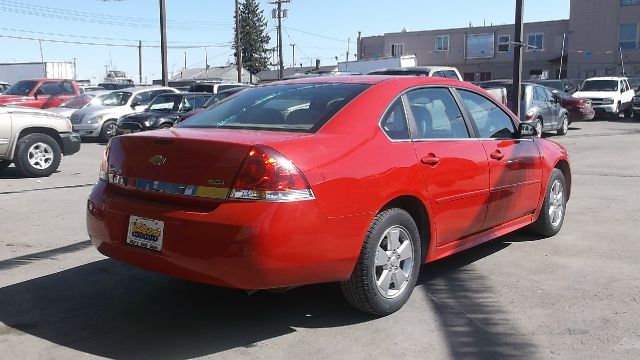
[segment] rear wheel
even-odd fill
[[[20,139],[16,146],[14,162],[16,167],[23,175],[31,177],[45,177],[51,175],[58,167],[60,163],[62,154],[60,147],[56,140],[46,134],[36,133],[27,135]]]
[[[633,110],[631,106],[629,106],[624,112],[625,119],[626,118],[632,118],[633,114]]]
[[[561,125],[559,129],[557,130],[557,134],[562,136],[567,134],[568,132],[569,125],[568,116],[564,114],[561,120]]]
[[[400,309],[408,300],[416,284],[419,271],[421,250],[419,234],[416,224],[411,215],[402,209],[392,208],[383,211],[374,218],[367,233],[357,264],[350,278],[341,284],[343,293],[350,304],[360,310],[377,315],[388,315]]]
[[[566,196],[567,194],[566,181],[562,172],[558,169],[554,169],[551,174],[542,207],[538,219],[530,226],[530,230],[538,234],[545,236],[554,236],[559,232],[563,224],[566,206]]]
[[[172,124],[166,123],[161,125],[157,128],[160,129],[167,129],[172,127]]]
[[[538,119],[535,124],[534,126],[536,130],[537,135],[535,135],[539,138],[543,137],[542,136],[543,130],[543,124],[542,120]]]

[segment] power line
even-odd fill
[[[43,41],[44,42],[61,43],[79,45],[101,46],[112,47],[119,47],[138,48],[140,45],[128,44],[104,43],[90,42],[56,39],[49,39],[29,37],[22,36],[4,35],[0,34],[0,38],[16,39],[21,40]],[[192,49],[208,47],[226,47],[231,45],[229,44],[224,45],[220,45],[212,46],[205,46],[201,45],[195,46],[169,46],[169,48],[176,49]],[[141,47],[150,48],[160,48],[160,45],[144,45]]]
[[[347,41],[343,39],[340,39],[323,35],[310,32],[290,27],[287,27],[287,29],[295,31],[301,33],[316,37],[339,42],[344,43],[346,43]],[[347,42],[351,43],[355,44],[355,42],[350,41]]]

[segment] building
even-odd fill
[[[529,23],[524,24],[523,78],[555,78],[559,77],[582,78],[598,75],[622,74],[622,61],[627,75],[640,75],[640,0],[571,0],[570,19]],[[513,58],[514,24],[421,31],[403,31],[361,38],[358,44],[358,59],[367,59],[388,56],[415,55],[419,66],[434,65],[456,66],[468,82],[512,77]]]

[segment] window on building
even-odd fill
[[[402,56],[404,53],[404,44],[392,44],[391,47],[391,56]]]
[[[510,51],[510,36],[508,35],[501,35],[503,36],[498,36],[498,52],[506,52]]]
[[[486,33],[484,34],[470,34],[465,36],[465,59],[471,59],[490,58],[494,57],[495,51],[494,33]]]
[[[436,41],[435,50],[438,51],[448,51],[449,49],[449,35],[444,35],[442,36],[438,36],[436,37]]]
[[[638,24],[632,23],[624,23],[619,25],[619,47],[623,49],[634,49],[638,48]]]
[[[620,5],[623,6],[627,6],[640,5],[640,0],[620,0]]]
[[[471,72],[465,72],[463,75],[464,82],[465,81],[469,81],[467,82],[475,81],[475,73]]]
[[[542,50],[544,45],[544,34],[542,33],[533,33],[528,35],[527,45],[528,45],[526,50],[531,51]]]

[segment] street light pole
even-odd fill
[[[242,48],[240,36],[240,15],[239,0],[235,0],[235,16],[236,20],[235,24],[236,32],[235,30],[236,53],[237,77],[237,82],[242,84],[242,67],[243,69],[242,60]]]
[[[520,104],[521,82],[522,68],[523,40],[523,6],[524,0],[516,0],[515,25],[514,56],[513,77],[513,90],[512,92],[513,96],[511,100],[512,104],[512,110],[515,115],[520,117]]]
[[[168,76],[167,53],[167,47],[166,24],[166,7],[165,0],[159,0],[160,4],[160,16],[161,38],[161,49],[162,81],[162,86],[168,86]]]

